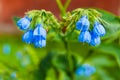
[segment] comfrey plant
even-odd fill
[[[69,46],[69,42],[77,42],[86,43],[90,44],[87,46],[99,46],[101,42],[101,37],[105,36],[106,32],[105,26],[106,22],[102,19],[102,14],[95,9],[88,8],[88,9],[79,8],[74,10],[70,12],[66,12],[68,2],[67,4],[66,2],[66,6],[61,6],[61,4],[59,0],[56,0],[61,12],[61,21],[58,21],[56,17],[49,11],[43,10],[34,10],[26,12],[25,16],[17,21],[17,23],[16,23],[19,29],[23,31],[24,33],[21,40],[27,44],[31,44],[35,46],[36,48],[40,48],[47,47],[47,43],[50,41],[62,41],[63,45],[64,45],[65,51],[62,52],[66,54],[64,56],[68,55],[67,56],[67,61],[65,57],[65,59],[62,59],[68,63],[64,64],[67,65],[67,68],[64,68],[63,64],[59,63],[62,65],[58,66],[57,66],[59,62],[58,57],[59,53],[56,57],[55,55],[55,60],[53,60],[53,66],[57,68],[60,68],[64,71],[66,70],[65,74],[66,73],[68,75],[74,80],[74,76],[73,73],[77,74],[79,76],[92,76],[92,74],[96,72],[96,68],[93,66],[88,65],[90,64],[82,64],[76,71],[76,62],[74,66],[74,63],[73,63],[76,59],[73,61],[75,55],[70,53],[69,49],[68,44]],[[44,77],[46,75],[45,73]],[[85,46],[87,45],[82,45]],[[58,62],[55,61],[57,61],[58,59]],[[57,70],[60,71],[59,69]],[[52,35],[52,39],[51,37]],[[52,49],[51,51],[53,51]],[[50,59],[49,61],[51,61]],[[68,1],[69,3],[69,0]],[[54,59],[54,56],[53,57]]]
[[[106,33],[106,31],[104,27],[102,19],[99,17],[101,16],[99,12],[98,12],[94,9],[77,9],[73,11],[72,10],[71,14],[67,14],[70,16],[64,16],[65,22],[60,22],[63,24],[60,24],[58,23],[56,18],[53,15],[53,14],[44,10],[35,10],[27,12],[27,14],[22,18],[18,21],[17,20],[17,25],[21,31],[22,30],[25,31],[25,32],[22,38],[23,42],[27,43],[28,44],[33,44],[36,46],[34,47],[39,47],[41,48],[46,46],[46,43],[47,29],[58,29],[59,33],[60,31],[59,30],[64,30],[62,29],[65,25],[67,26],[64,34],[65,36],[63,37],[67,37],[66,34],[69,35],[70,35],[69,32],[71,33],[75,30],[74,26],[76,26],[76,30],[80,31],[78,38],[78,41],[81,42],[90,44],[91,46],[95,46],[100,44],[101,42],[100,37],[104,36]],[[72,22],[69,21],[72,20]]]
[[[83,15],[76,23],[76,29],[81,31],[79,37],[78,36],[78,41],[83,42],[85,42],[93,46],[99,45],[101,43],[100,38],[100,37],[105,35],[106,32],[104,27],[103,26],[100,22],[101,21],[97,21],[98,18],[94,19],[94,24],[92,24],[93,22],[89,20],[88,16],[89,17],[91,16],[87,15],[89,16]],[[93,27],[93,29],[90,28],[90,21],[91,23],[91,27]]]
[[[52,26],[45,26],[48,25],[57,25],[56,22],[57,24],[56,20],[52,21],[51,22],[52,17],[53,19],[55,18],[50,12],[46,12],[45,10],[38,11],[40,10],[34,10],[29,12],[25,15],[26,16],[17,21],[17,25],[20,30],[25,31],[25,32],[22,37],[22,41],[28,44],[34,44],[36,48],[37,47],[41,48],[46,46],[46,42],[47,30],[45,30],[49,28]]]

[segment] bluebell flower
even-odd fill
[[[3,54],[7,54],[6,55],[10,54],[11,50],[11,46],[8,44],[4,44],[3,47]]]
[[[90,23],[86,15],[84,16],[82,16],[78,21],[76,24],[76,29],[78,30],[87,31],[89,29]]]
[[[91,36],[89,31],[85,31],[85,32],[82,31],[79,36],[78,39],[78,41],[83,42],[87,42],[87,43],[91,42]]]
[[[89,44],[93,46],[100,45],[101,42],[100,37],[93,37],[92,36],[91,41]]]
[[[20,19],[17,23],[17,26],[20,28],[18,29],[24,30],[28,29],[30,25],[31,18],[28,17],[28,16],[24,16],[26,17]]]
[[[81,76],[87,76],[88,77],[95,73],[96,71],[95,67],[91,66],[88,64],[83,64],[83,65],[79,67],[76,71],[76,75]]]
[[[27,33],[26,31],[22,37],[22,41],[27,43],[28,44],[32,43],[33,41],[33,30],[31,29],[27,31]]]
[[[104,36],[106,32],[104,27],[98,22],[95,22],[94,24],[93,33],[94,31],[95,35],[100,36]]]
[[[35,39],[35,44],[34,42],[35,47],[40,47],[41,48],[46,46],[46,40],[44,40],[40,37],[39,37]]]
[[[41,24],[38,24],[35,29],[33,33],[34,43],[35,47],[40,47],[41,48],[46,46],[46,31],[42,26]]]
[[[93,46],[99,45],[101,42],[100,37],[96,35],[93,31],[90,32],[91,36],[91,42],[89,44]]]

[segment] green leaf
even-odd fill
[[[114,67],[115,65],[115,61],[112,60],[108,57],[110,56],[107,56],[103,55],[105,56],[99,55],[95,55],[97,56],[91,56],[91,58],[86,61],[90,63],[91,63],[98,67],[112,67],[110,66]],[[98,52],[95,52],[95,54],[98,54]],[[100,55],[100,52],[99,53]]]
[[[57,75],[54,69],[52,68],[47,71],[46,79],[44,80],[57,80],[56,74]]]
[[[64,70],[67,71],[69,66],[68,63],[67,56],[63,55],[58,55],[54,56],[54,57],[52,61],[54,66],[58,69]]]
[[[63,71],[60,70],[59,72],[59,76],[58,80],[71,80],[69,76]]]
[[[113,76],[108,75],[108,73],[104,70],[100,68],[97,69],[97,75],[98,73],[97,78],[97,80],[117,80],[112,77]]]
[[[119,67],[120,67],[120,46],[119,45],[111,44],[103,44],[99,46],[98,49],[98,50],[102,50],[101,51],[106,53],[109,54],[113,55],[115,57],[116,61],[117,62]]]
[[[35,80],[40,80],[38,79],[45,80],[47,73],[47,72],[52,66],[51,60],[52,60],[53,53],[51,52],[49,53],[48,54],[41,62],[40,60],[39,68],[35,73]]]

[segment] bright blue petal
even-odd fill
[[[79,41],[81,42],[85,42],[89,43],[91,40],[91,36],[89,31],[84,31],[86,32],[81,32],[78,38]]]
[[[76,29],[78,30],[87,31],[89,29],[90,23],[87,17],[88,16],[83,16],[78,20],[80,21],[76,22]]]
[[[100,37],[93,37],[92,36],[91,41],[89,44],[93,46],[100,45],[101,42]]]
[[[42,36],[34,36],[34,43],[35,47],[40,47],[41,48],[46,46],[46,40],[43,39]]]
[[[75,75],[82,76],[84,75],[84,69],[83,71],[82,67],[79,67],[76,71],[75,73],[77,74]]]
[[[35,29],[33,35],[36,36],[42,36],[43,39],[46,39],[46,31],[42,26],[41,24],[38,24]]]
[[[95,22],[94,26],[93,31],[97,36],[104,36],[106,32],[104,27],[98,22]]]
[[[90,64],[85,64],[81,67],[84,67],[85,71],[86,72],[84,72],[86,76],[91,76],[94,72],[95,74],[95,68],[94,67],[89,65]]]
[[[33,30],[29,30],[25,33],[24,34],[22,37],[22,41],[27,42],[25,43],[29,44],[33,42]]]
[[[80,23],[83,23],[79,20],[80,21],[76,22],[76,28],[77,30],[81,30],[82,28],[82,24]]]
[[[17,27],[18,25],[19,29],[24,30],[28,29],[30,25],[30,21],[31,19],[26,16],[27,17],[21,18],[17,23]]]

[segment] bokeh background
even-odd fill
[[[20,78],[18,80],[29,80],[28,77],[32,80],[43,80],[39,78],[37,79],[33,79],[34,75],[32,74],[34,70],[35,72],[35,76],[38,77],[37,73],[41,74],[43,74],[42,77],[44,77],[44,71],[43,69],[42,73],[39,73],[39,68],[44,67],[48,69],[50,66],[52,64],[47,62],[50,61],[51,57],[52,56],[46,53],[46,49],[42,49],[34,48],[34,46],[29,46],[22,42],[21,37],[23,33],[17,28],[15,22],[14,24],[13,17],[16,16],[23,17],[25,12],[28,11],[35,9],[44,9],[52,12],[56,17],[60,19],[60,12],[56,3],[55,0],[0,0],[0,80],[17,80],[16,78],[16,77]],[[118,35],[117,37],[113,37],[113,39],[112,40],[108,40],[106,43],[98,48],[92,48],[94,54],[91,55],[94,57],[90,57],[90,60],[94,62],[92,63],[97,65],[99,69],[98,73],[100,76],[96,76],[91,79],[92,80],[120,80],[119,74],[120,74],[120,50],[120,45],[118,45],[118,43],[120,43],[118,40]],[[67,11],[70,11],[77,8],[87,8],[91,7],[93,8],[97,8],[109,11],[111,14],[109,16],[113,14],[117,16],[119,16],[120,14],[120,0],[71,0],[70,6],[69,6]],[[86,53],[84,54],[77,54],[81,56],[78,58],[83,58],[87,56],[85,54],[88,52],[86,51],[91,52],[89,49],[88,45],[83,46],[82,44],[74,43],[72,44],[71,45],[71,50],[76,53],[80,51],[78,50],[81,50],[81,53]],[[47,47],[50,47],[47,49],[48,51],[52,48],[51,45],[56,46],[53,48],[55,48],[59,51],[65,50],[63,49],[63,45],[60,43],[59,42],[59,47],[55,47],[58,46],[53,42],[54,43],[49,43]],[[48,77],[45,79],[48,80],[57,80],[57,79],[53,79],[49,77],[55,77],[50,73],[55,74],[53,70],[54,69],[51,69],[48,74]],[[63,72],[60,72],[62,78],[58,79],[60,80],[70,80],[68,79],[63,79],[64,75],[65,76]],[[116,26],[120,27],[117,21],[116,19],[116,21],[112,26],[116,25]],[[106,17],[109,21],[112,21],[112,18]],[[60,64],[58,62],[58,68],[61,67],[61,66],[62,61]],[[63,5],[64,4],[66,0],[62,0]],[[74,47],[74,46],[78,45],[79,46],[78,48]],[[40,64],[39,63],[40,61],[44,61]],[[85,61],[91,62],[89,60],[89,59]],[[102,66],[102,69],[101,67],[99,68],[99,66]],[[112,78],[111,75],[115,77]],[[37,69],[36,66],[36,65],[38,65]],[[94,53],[97,52],[98,54]],[[47,67],[43,66],[46,65]],[[116,32],[114,31],[113,31],[114,33]],[[111,70],[111,72],[108,71]],[[114,73],[114,75],[111,74]],[[111,44],[114,43],[116,44]],[[119,64],[119,68],[118,66]]]

